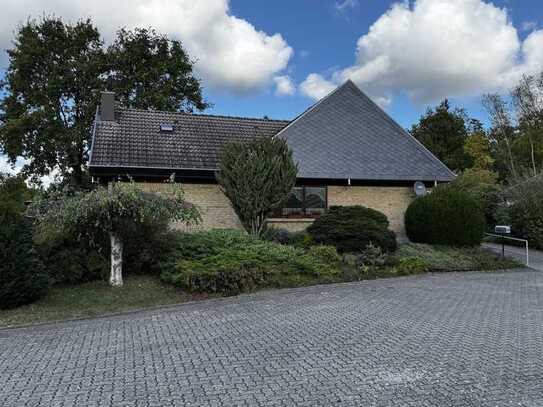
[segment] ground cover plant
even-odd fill
[[[479,247],[467,248],[462,248],[446,246],[433,246],[425,244],[419,244],[409,243],[401,246],[394,256],[400,262],[405,258],[417,259],[423,263],[427,271],[443,272],[452,271],[481,271],[500,270],[520,267],[521,265],[513,259],[507,258],[503,259],[498,255],[490,250]]]
[[[163,280],[190,291],[217,292],[233,294],[261,287],[274,287],[312,280],[322,282],[336,281],[342,272],[339,267],[340,257],[334,247],[325,246],[313,246],[306,249],[264,241],[239,231],[227,230],[217,230],[190,234],[184,233],[177,234],[175,244],[161,268]]]

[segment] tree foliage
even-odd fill
[[[19,155],[29,161],[24,170],[25,175],[37,177],[47,175],[57,168],[64,174],[70,173],[75,182],[82,183],[92,123],[100,91],[102,87],[100,78],[103,53],[99,32],[88,20],[67,26],[58,19],[46,18],[39,22],[30,21],[20,27],[16,34],[13,48],[8,50],[9,62],[3,87],[6,94],[0,104],[4,117],[4,125],[0,130],[0,147],[14,163]]]
[[[62,196],[56,200],[39,203],[32,209],[37,218],[38,233],[45,236],[57,233],[67,235],[77,236],[87,244],[98,245],[104,240],[104,235],[110,234],[112,246],[112,272],[114,267],[114,251],[118,249],[114,244],[120,244],[120,253],[115,256],[121,256],[120,260],[122,264],[122,242],[130,238],[135,229],[141,228],[146,225],[160,223],[166,228],[169,222],[197,223],[200,219],[198,209],[184,200],[182,190],[178,186],[171,184],[171,189],[162,194],[148,193],[141,190],[133,183],[116,182],[108,188],[100,187],[90,192],[76,194],[70,197]]]
[[[25,201],[29,200],[32,196],[32,191],[27,186],[21,176],[14,176],[2,173],[0,173],[0,213],[5,214],[22,214],[25,209]]]
[[[264,229],[266,217],[270,211],[284,202],[295,185],[298,168],[293,159],[291,151],[284,139],[266,137],[259,140],[247,143],[232,143],[227,145],[222,152],[219,165],[219,170],[216,176],[225,194],[229,199],[244,228],[251,234],[260,236]]]
[[[418,124],[412,126],[410,133],[450,168],[455,171],[462,170],[469,166],[469,157],[464,150],[464,146],[469,134],[469,123],[465,113],[462,109],[451,110],[448,100],[445,99],[435,110],[428,109],[425,115],[422,116]]]
[[[0,174],[0,308],[9,308],[28,303],[45,294],[49,280],[35,249],[32,237],[32,225],[29,219],[24,216],[24,202],[28,195],[28,190],[20,177],[12,177]]]
[[[171,40],[152,29],[137,28],[132,31],[124,29],[118,31],[116,41],[108,48],[106,56],[109,68],[107,83],[108,89],[116,93],[119,102],[126,107],[172,111],[184,111],[203,110],[209,106],[202,97],[200,81],[193,76],[192,69],[193,62],[189,58],[180,41]]]
[[[72,24],[65,24],[59,18],[46,17],[38,21],[31,20],[22,25],[16,32],[13,48],[8,50],[9,64],[2,86],[4,96],[0,102],[3,124],[0,130],[0,150],[7,154],[13,164],[19,156],[27,160],[23,173],[36,179],[57,170],[62,177],[79,186],[86,184],[86,165],[91,139],[91,127],[102,90],[109,90],[119,94],[121,103],[127,106],[178,111],[202,110],[208,106],[202,99],[200,83],[192,73],[192,63],[179,42],[170,40],[150,29],[120,30],[113,44],[105,48],[99,32],[89,19]]]
[[[495,160],[492,154],[492,148],[489,139],[483,131],[479,131],[469,136],[464,145],[464,150],[470,159],[470,168],[478,170],[484,170],[488,171],[492,170]]]
[[[505,189],[503,194],[504,202],[501,213],[504,217],[502,220],[511,224],[512,228],[512,232],[515,236],[529,240],[531,247],[543,249],[543,175],[540,174],[534,177],[529,177],[525,176],[516,180]]]

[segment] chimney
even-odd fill
[[[112,92],[101,92],[101,121],[115,121],[115,94]]]

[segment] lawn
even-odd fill
[[[52,288],[45,297],[31,304],[8,310],[0,310],[0,327],[66,319],[92,317],[122,311],[138,309],[148,307],[181,303],[198,299],[209,298],[211,295],[186,293],[170,285],[164,284],[157,277],[143,276],[130,276],[126,279],[124,287],[118,288],[112,288],[106,282],[100,281],[86,283],[76,286],[57,286]]]

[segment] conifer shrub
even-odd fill
[[[436,187],[432,193],[419,197],[412,202],[405,213],[405,225],[407,236],[412,242],[455,246],[478,246],[483,240],[485,229],[485,218],[483,210],[477,201],[469,194],[455,188],[445,187]]]
[[[49,285],[49,278],[34,248],[32,237],[32,226],[30,221],[21,214],[0,214],[0,309],[12,308],[32,302],[45,294]]]
[[[397,247],[394,231],[388,230],[389,222],[386,216],[379,211],[361,206],[332,206],[310,226],[307,230],[315,242],[326,245],[334,245],[340,253],[353,252],[360,252],[366,248],[370,243],[386,252],[394,251]]]

